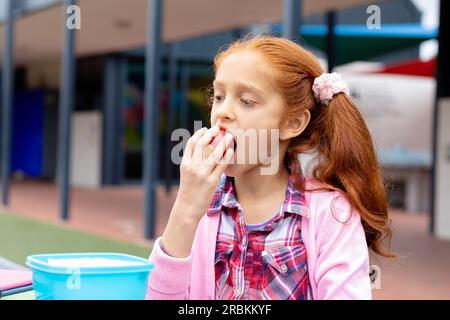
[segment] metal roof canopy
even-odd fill
[[[383,24],[381,29],[369,29],[364,25],[336,25],[334,29],[336,46],[335,53],[336,65],[340,65],[351,62],[371,59],[382,55],[417,45],[424,41],[437,38],[438,32],[438,28],[425,29],[419,24]],[[326,52],[326,36],[328,33],[327,26],[323,25],[302,25],[299,31],[304,41],[308,46],[316,48]],[[282,28],[278,23],[273,29],[276,32],[280,32]]]
[[[248,0],[244,1],[234,0],[192,0],[188,1],[170,0],[165,0],[162,21],[162,41],[169,42],[251,25],[255,23],[277,22],[282,20],[283,10],[283,0]],[[78,56],[120,51],[146,46],[147,0],[128,0],[125,5],[123,0],[79,0],[79,5],[81,9],[81,30],[77,30],[76,43],[76,52]],[[47,7],[43,10],[34,12],[25,11],[25,15],[18,17],[15,21],[15,60],[17,64],[51,58],[56,58],[60,55],[63,38],[63,30],[61,23],[64,16],[64,7],[62,3]],[[338,2],[334,2],[323,0],[302,0],[301,15],[307,15],[316,14],[332,10],[338,10],[357,5],[372,4],[378,1],[368,0],[342,0]],[[4,26],[0,24],[0,45],[4,43]]]

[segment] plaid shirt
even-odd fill
[[[301,218],[308,215],[304,194],[294,188],[292,179],[289,178],[284,201],[279,211],[272,218],[256,227],[247,228],[244,221],[242,209],[237,201],[234,186],[234,178],[223,175],[217,188],[208,211],[208,215],[221,213],[219,230],[216,241],[215,264],[216,286],[216,299],[237,299],[260,300],[272,299],[281,300],[298,300],[312,298],[307,268],[307,260],[305,247],[301,237]]]

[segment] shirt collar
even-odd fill
[[[239,203],[237,201],[234,186],[234,178],[223,174],[220,179],[212,200],[211,204],[207,212],[208,216],[213,215],[221,211],[222,207],[233,208],[239,207]],[[294,185],[292,176],[289,176],[288,182],[285,193],[285,198],[282,205],[282,211],[297,214],[309,219],[309,212],[306,203],[304,193],[296,189]]]

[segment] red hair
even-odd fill
[[[354,208],[359,212],[365,232],[368,247],[375,253],[385,257],[395,257],[389,249],[392,233],[388,214],[386,190],[383,182],[369,131],[362,116],[350,97],[343,93],[335,94],[328,106],[317,103],[312,90],[313,80],[324,72],[316,57],[303,47],[285,38],[263,35],[253,37],[243,38],[232,43],[226,50],[219,52],[214,61],[214,68],[216,72],[223,59],[237,51],[246,50],[261,53],[274,72],[271,80],[284,98],[288,116],[297,113],[304,108],[310,111],[311,119],[305,130],[298,136],[291,139],[285,158],[293,174],[295,184],[300,190],[305,191],[301,169],[297,154],[316,147],[321,159],[313,171],[313,177],[323,186],[320,190],[336,190],[345,196]]]

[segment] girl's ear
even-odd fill
[[[309,123],[311,116],[310,111],[305,108],[293,115],[288,116],[284,121],[284,123],[280,131],[280,140],[286,140],[294,138],[300,135],[305,129]]]

